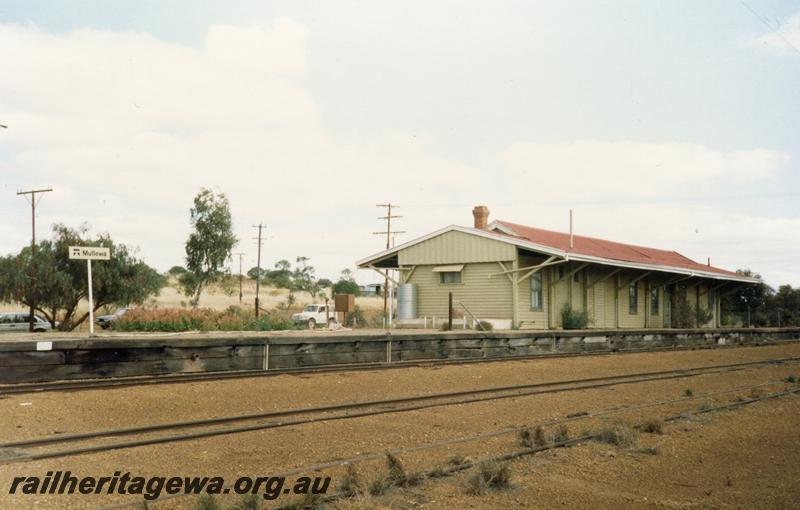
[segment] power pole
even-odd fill
[[[392,208],[398,208],[399,206],[395,204],[388,203],[386,204],[377,204],[376,207],[387,209],[387,215],[378,218],[387,222],[386,231],[373,232],[374,235],[386,235],[386,249],[388,250],[391,246],[392,238],[394,234],[398,234],[405,233],[405,231],[391,231],[391,220],[397,218],[402,218],[402,216],[392,215]],[[383,296],[383,314],[385,319],[388,319],[387,314],[387,302],[389,286],[388,269],[387,270],[384,283]],[[387,323],[387,328],[391,325]]]
[[[29,332],[33,332],[34,328],[34,321],[35,301],[36,297],[34,288],[35,284],[35,260],[36,248],[35,225],[35,211],[37,203],[36,194],[51,192],[53,188],[46,188],[37,190],[19,191],[16,195],[23,195],[31,205],[32,238],[31,243],[31,260],[29,269],[30,287],[29,306],[30,304]]]
[[[253,227],[258,229],[257,246],[257,264],[256,285],[255,308],[255,317],[258,318],[259,316],[259,293],[260,289],[261,269],[260,263],[261,259],[262,235],[263,224],[259,223],[258,225],[254,225]]]
[[[243,295],[242,284],[243,280],[242,267],[242,258],[245,254],[240,252],[235,254],[239,256],[239,300],[240,304],[242,303]]]

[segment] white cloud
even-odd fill
[[[762,35],[753,38],[749,41],[750,45],[757,46],[766,47],[783,52],[796,52],[800,53],[800,11],[793,15],[781,25],[774,30],[767,32]]]
[[[587,140],[547,144],[521,141],[477,161],[461,162],[438,153],[435,134],[398,132],[388,125],[382,133],[332,133],[323,126],[320,106],[308,90],[313,74],[308,58],[309,30],[294,21],[282,19],[271,25],[212,26],[200,48],[162,42],[147,34],[83,30],[55,36],[30,26],[0,25],[0,107],[9,128],[1,134],[0,169],[7,182],[20,186],[52,184],[55,188],[39,210],[40,238],[53,221],[76,225],[86,221],[126,243],[140,246],[145,259],[163,269],[182,261],[191,199],[202,185],[228,193],[247,266],[255,264],[252,224],[262,220],[268,225],[264,261],[309,255],[321,276],[332,277],[355,260],[380,249],[382,241],[370,233],[381,229],[375,204],[391,200],[401,204],[399,228],[409,231],[398,243],[451,223],[471,224],[470,206],[486,202],[494,217],[563,229],[567,210],[575,202],[598,203],[578,208],[578,224],[583,233],[638,243],[687,250],[686,254],[731,267],[745,266],[800,281],[793,263],[800,248],[786,244],[780,253],[762,248],[788,241],[786,232],[797,229],[797,219],[739,215],[697,204],[641,205],[641,201],[686,195],[736,193],[776,181],[789,162],[785,154],[763,149],[719,151],[699,144]],[[24,202],[0,201],[10,232],[0,237],[0,254],[18,250],[29,234]],[[738,236],[749,230],[758,242],[743,244]]]

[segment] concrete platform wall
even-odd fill
[[[294,336],[267,334],[203,334],[183,336],[159,335],[120,337],[52,339],[44,342],[26,339],[0,342],[0,384],[179,373],[251,370],[270,370],[361,363],[394,363],[406,361],[490,358],[571,353],[605,352],[679,348],[700,348],[724,345],[756,345],[800,341],[800,328],[766,328],[762,329],[644,330],[532,331],[421,333],[406,332]]]

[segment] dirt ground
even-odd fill
[[[673,508],[791,508],[800,498],[800,402],[795,396],[667,425],[665,435],[639,437],[642,445],[658,448],[658,456],[602,445],[586,445],[529,456],[512,463],[512,489],[479,496],[466,496],[463,487],[467,474],[430,482],[412,489],[396,490],[384,497],[342,502],[339,507],[444,508],[664,507]],[[619,413],[613,418],[631,423],[733,399],[749,392],[743,389],[709,397],[703,395],[766,382],[763,391],[776,391],[786,387],[785,379],[800,376],[800,363],[790,363],[688,378],[434,408],[410,412],[324,422],[64,458],[0,465],[0,508],[92,508],[138,498],[115,495],[69,496],[11,496],[6,493],[14,476],[43,474],[49,470],[68,470],[85,475],[108,476],[121,469],[143,476],[265,476],[333,460],[418,446],[513,427],[530,426],[578,412],[594,412],[682,397],[691,388],[693,400]],[[0,435],[4,441],[127,426],[466,389],[800,356],[800,343],[777,346],[504,362],[469,365],[270,377],[211,382],[13,396],[0,400]],[[476,459],[520,448],[515,433],[400,454],[408,471],[435,468],[456,454]],[[377,476],[384,470],[382,458],[358,465],[367,478]],[[179,498],[149,508],[193,508],[193,498]],[[602,425],[603,419],[571,422],[570,433]],[[343,475],[342,469],[327,470],[335,486]]]

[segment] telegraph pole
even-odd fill
[[[390,203],[384,204],[377,204],[376,207],[387,209],[387,215],[378,218],[387,222],[386,231],[373,232],[374,235],[386,235],[386,249],[388,250],[391,246],[393,234],[398,234],[405,233],[405,231],[391,231],[391,220],[397,218],[402,218],[402,216],[392,215],[392,208],[398,208],[398,205]],[[385,279],[383,293],[383,313],[385,320],[387,317],[387,302],[389,286],[388,270],[387,268]],[[391,325],[387,324],[387,328]]]
[[[35,302],[36,298],[34,289],[35,283],[35,260],[36,248],[35,225],[35,211],[37,203],[37,199],[36,195],[42,193],[51,192],[53,188],[45,188],[43,189],[20,191],[16,195],[22,195],[31,205],[32,238],[31,243],[31,260],[29,269],[30,287],[29,306],[30,304],[29,332],[33,332],[34,328],[34,320]]]
[[[261,258],[262,236],[262,230],[264,227],[262,223],[257,224],[259,225],[253,225],[253,228],[258,228],[257,247],[257,264],[256,285],[255,308],[255,317],[258,318],[259,316],[259,296],[261,273],[261,268],[260,264]]]
[[[239,256],[239,299],[240,305],[242,302],[243,295],[242,286],[243,279],[242,268],[242,258],[245,254],[240,252],[235,254]]]

